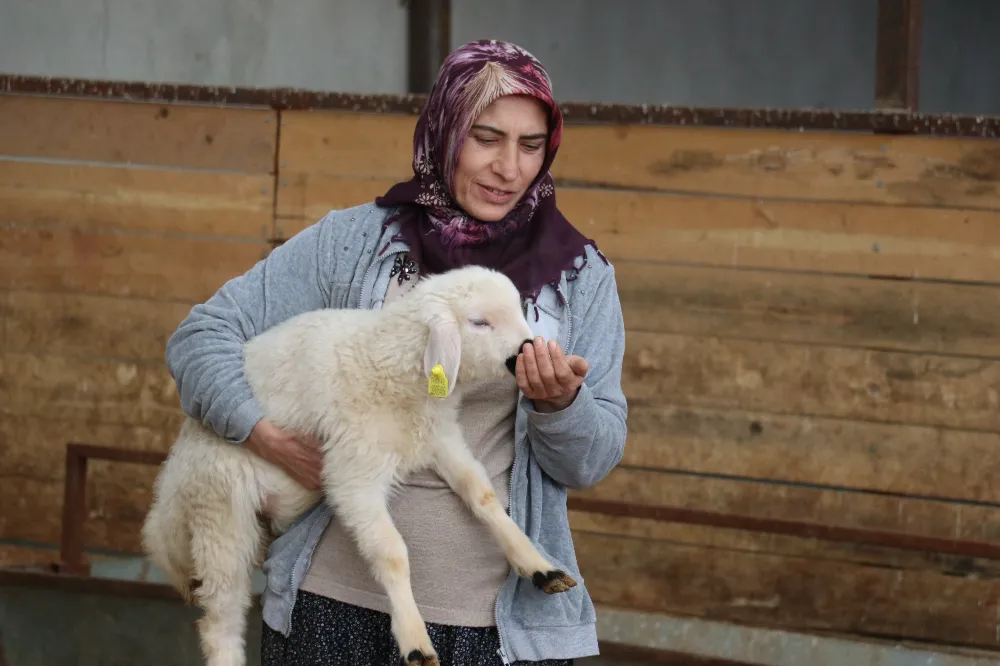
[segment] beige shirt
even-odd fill
[[[389,512],[409,551],[412,589],[425,622],[466,626],[491,626],[495,624],[494,608],[497,594],[509,571],[509,565],[486,527],[477,521],[460,499],[435,472],[428,470],[411,475],[390,498]],[[508,507],[509,476],[513,459],[513,443],[517,387],[512,379],[483,383],[470,391],[460,409],[461,426],[474,456],[484,465],[503,507]],[[388,598],[370,574],[353,541],[334,516],[319,542],[301,589],[344,602],[384,612],[389,612]],[[417,277],[405,271],[391,279],[385,302],[404,296]]]

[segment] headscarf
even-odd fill
[[[482,40],[466,44],[449,54],[441,66],[425,105],[418,118],[413,139],[413,178],[396,184],[374,202],[381,207],[400,206],[399,210],[386,221],[386,226],[398,219],[401,231],[392,240],[403,240],[411,247],[410,256],[421,272],[436,273],[474,263],[495,269],[510,277],[526,300],[535,300],[544,284],[558,285],[563,270],[571,270],[571,276],[585,264],[585,245],[597,245],[577,231],[556,207],[554,185],[549,171],[561,141],[563,122],[561,111],[553,99],[551,81],[544,67],[529,52],[509,42]],[[514,207],[502,220],[491,222],[474,219],[458,206],[453,196],[453,179],[462,147],[470,129],[482,111],[501,95],[525,94],[541,101],[549,110],[546,156],[537,176]],[[578,256],[584,260],[576,267]]]

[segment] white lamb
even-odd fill
[[[143,547],[151,560],[164,570],[184,597],[204,609],[197,627],[208,666],[242,666],[253,568],[261,564],[268,542],[323,496],[352,536],[391,603],[391,629],[406,665],[437,666],[438,659],[412,595],[407,548],[388,514],[387,499],[394,485],[417,469],[432,466],[491,532],[515,571],[549,594],[565,591],[577,582],[545,560],[499,504],[483,466],[470,454],[455,416],[463,388],[478,381],[512,376],[519,347],[532,336],[513,283],[498,272],[472,266],[425,278],[406,295],[380,310],[332,309],[303,313],[264,332],[245,345],[245,373],[267,418],[283,428],[313,431],[324,441],[323,494],[306,490],[283,471],[238,446],[224,442],[198,421],[187,419],[156,479],[154,500],[142,530]],[[447,398],[429,396],[429,377],[439,378],[441,368],[447,381]]]

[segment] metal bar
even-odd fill
[[[641,518],[659,521],[701,525],[852,543],[980,558],[1000,559],[1000,544],[973,540],[949,539],[887,531],[769,518],[765,518],[705,510],[673,507],[642,505],[628,502],[571,497],[566,502],[570,510],[614,516]]]
[[[87,458],[81,455],[71,446],[67,446],[65,461],[65,470],[60,549],[61,568],[70,573],[88,573],[89,567],[83,562],[83,525],[86,514],[86,484]]]
[[[451,30],[450,24],[451,12],[450,0],[407,0],[408,10],[408,88],[411,93],[429,94],[438,70],[450,50]]]
[[[878,0],[875,106],[881,109],[897,109],[916,110],[919,106],[920,55],[922,40],[922,0]]]
[[[904,110],[841,111],[829,110],[683,107],[667,105],[633,105],[566,101],[559,103],[568,124],[634,124],[755,129],[881,132],[980,138],[1000,138],[1000,116],[981,116],[950,114],[925,114]],[[63,79],[0,74],[0,93],[57,96],[137,102],[209,104],[215,106],[243,106],[266,107],[282,110],[318,110],[417,115],[423,107],[425,96],[419,94],[397,95],[362,95],[278,88],[238,88],[92,80]]]
[[[90,568],[83,558],[84,524],[86,517],[86,483],[88,459],[100,459],[119,462],[153,465],[158,465],[167,457],[163,453],[152,451],[141,451],[69,442],[66,446],[62,520],[60,546],[60,570],[72,574],[89,575]]]

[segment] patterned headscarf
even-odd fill
[[[390,188],[386,194],[376,199],[377,206],[401,206],[386,224],[398,219],[402,226],[396,239],[407,241],[411,248],[411,256],[422,272],[435,273],[472,263],[493,268],[507,274],[527,300],[534,300],[545,283],[557,286],[562,270],[574,271],[577,256],[585,258],[585,245],[597,245],[577,231],[556,207],[554,186],[549,170],[560,144],[563,124],[561,111],[553,98],[550,79],[544,68],[531,54],[516,45],[500,41],[484,40],[464,45],[447,56],[417,122],[413,142],[413,177]],[[464,141],[481,112],[498,97],[515,94],[528,95],[540,100],[549,110],[547,153],[538,175],[511,211],[501,221],[485,222],[473,218],[456,204],[453,193],[453,179]]]

